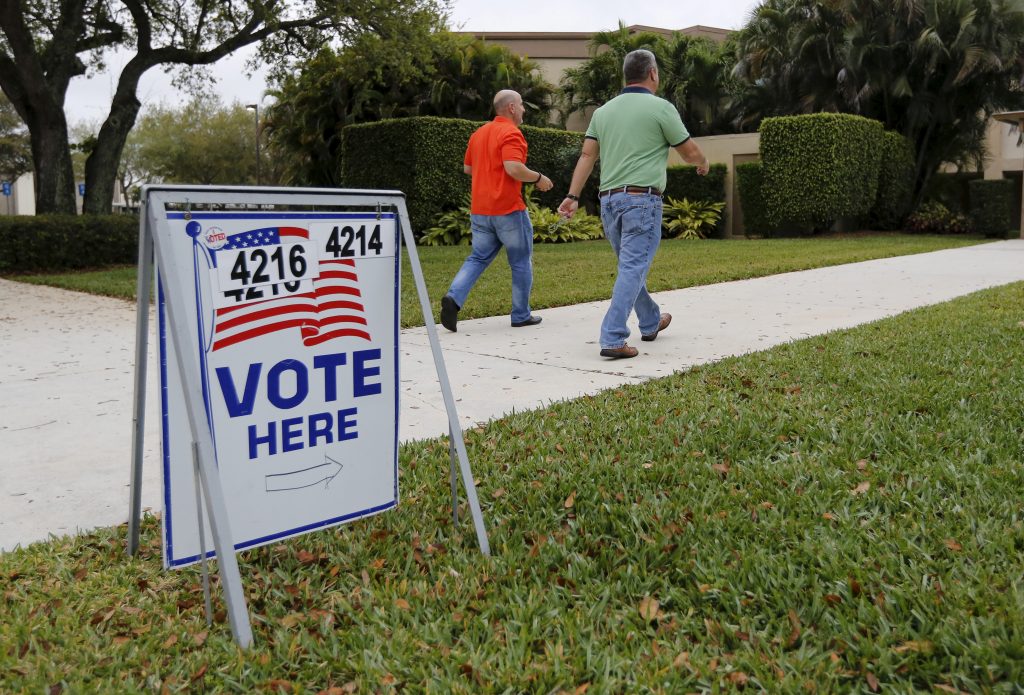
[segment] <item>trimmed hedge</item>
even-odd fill
[[[893,131],[884,131],[882,135],[878,188],[874,206],[869,215],[869,225],[872,229],[889,231],[901,229],[912,205],[915,165],[913,148],[910,142],[902,135]]]
[[[876,200],[881,156],[883,127],[880,122],[848,114],[819,113],[807,115],[767,118],[760,125],[760,152],[763,165],[763,195],[769,220],[775,226],[786,224],[808,227],[828,227],[838,218],[866,215],[872,208]]]
[[[970,208],[970,202],[969,185],[972,180],[979,180],[983,178],[983,172],[940,172],[931,176],[928,182],[923,199],[938,202],[953,212],[960,213],[966,213]]]
[[[413,229],[417,232],[427,228],[438,215],[446,210],[457,209],[470,190],[470,180],[462,171],[465,148],[469,137],[480,124],[467,120],[425,117],[382,120],[371,123],[346,126],[342,131],[341,183],[344,187],[364,189],[391,189],[404,191]]]
[[[664,194],[665,198],[684,199],[695,202],[700,201],[715,203],[726,203],[725,181],[728,170],[727,164],[712,164],[707,176],[701,176],[696,173],[696,167],[691,165],[679,165],[667,167],[667,182]],[[724,210],[716,225],[714,236],[724,237],[726,226],[726,214]]]
[[[970,194],[970,214],[976,231],[991,237],[1005,238],[1012,226],[1014,193],[1014,182],[1008,179],[998,179],[994,180],[971,180],[968,185]]]
[[[743,214],[743,220],[746,236],[756,235],[773,236],[779,229],[771,223],[768,217],[762,191],[763,183],[763,166],[760,161],[741,163],[736,166],[736,172],[739,200]]]
[[[74,270],[137,263],[138,252],[139,218],[131,215],[43,215],[39,216],[13,216],[0,218],[0,272],[37,272]]]
[[[405,192],[413,231],[419,232],[431,226],[441,213],[459,208],[470,189],[470,178],[462,172],[465,150],[470,136],[483,123],[465,120],[431,117],[412,117],[348,126],[342,130],[341,184],[350,188],[395,189]],[[528,166],[547,175],[555,183],[551,192],[535,194],[540,205],[555,206],[562,200],[567,190],[582,145],[583,133],[523,125],[522,130],[528,144]],[[580,199],[593,205],[596,200],[596,175],[592,175]]]

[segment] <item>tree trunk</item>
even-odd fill
[[[135,94],[138,80],[129,78],[127,85],[125,76],[129,71],[127,67],[122,76],[108,116],[100,130],[93,150],[87,159],[85,168],[86,190],[83,212],[91,214],[111,214],[118,169],[126,140],[135,123],[141,105]]]
[[[57,113],[37,114],[32,123],[27,123],[30,129],[35,180],[36,214],[52,213],[77,214],[74,174],[68,142],[68,134],[66,121],[63,111],[58,108]]]

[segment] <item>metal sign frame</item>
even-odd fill
[[[397,254],[406,246],[449,422],[453,518],[458,522],[456,466],[460,473],[482,554],[490,555],[489,544],[459,420],[408,215],[404,194],[398,191],[292,188],[162,185],[149,185],[142,188],[140,218],[132,459],[127,550],[130,556],[137,552],[139,539],[149,323],[149,298],[153,284],[153,265],[170,275],[181,276],[174,257],[154,232],[167,204],[270,206],[305,205],[395,210],[400,231]],[[214,443],[203,407],[199,361],[186,336],[192,335],[183,314],[189,298],[178,282],[163,288],[168,322],[184,391],[197,478],[197,489],[202,492],[220,570],[229,620],[236,643],[243,648],[250,646],[253,638],[230,528],[223,489],[215,466]]]

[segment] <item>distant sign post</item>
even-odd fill
[[[482,552],[490,551],[469,464],[401,192],[159,186],[143,189],[138,297],[150,296],[149,258],[154,246],[160,282],[158,296],[162,408],[164,504],[163,559],[167,568],[192,564],[215,554],[205,548],[205,538],[213,536],[235,641],[245,647],[253,640],[234,552],[385,511],[398,505],[399,322],[400,236],[405,237],[452,432],[453,472],[457,456]],[[148,307],[140,301],[137,319],[135,422],[128,551],[134,554],[138,540]],[[195,489],[198,477],[205,502],[205,518]]]
[[[5,197],[6,212],[7,216],[11,214],[11,204],[10,197],[12,194],[12,188],[11,183],[7,181],[3,181],[0,185],[2,188],[2,192]]]
[[[81,198],[85,196],[85,190],[86,186],[85,183],[78,183],[78,194]]]

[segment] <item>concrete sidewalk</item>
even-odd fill
[[[539,311],[545,322],[535,328],[512,329],[506,316],[460,322],[458,334],[439,329],[447,367],[464,428],[509,413],[666,375],[697,365],[868,322],[991,287],[1024,280],[1024,239],[659,293],[656,299],[674,318],[672,326],[653,343],[641,343],[635,327],[630,343],[641,349],[639,358],[611,362],[598,356],[597,334],[606,301]],[[132,429],[135,309],[129,302],[0,280],[0,348],[6,358],[0,368],[0,551],[61,534],[121,523],[127,519]],[[400,437],[403,442],[446,434],[447,422],[425,328],[402,330],[400,375],[402,394]],[[159,511],[161,493],[156,368],[151,348],[142,505]]]

